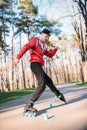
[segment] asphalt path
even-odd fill
[[[23,117],[22,114],[24,107],[25,104],[28,99],[31,95],[24,96],[21,98],[1,104],[0,107],[0,129],[3,130],[87,130],[87,87],[80,86],[73,84],[66,84],[62,85],[58,85],[57,87],[64,95],[68,103],[67,105],[63,102],[58,99],[57,98],[55,103],[54,100],[55,95],[51,92],[49,88],[46,89],[37,102],[36,102],[34,107],[38,110],[37,116],[35,117]],[[46,121],[45,117],[46,113],[48,117]],[[52,104],[53,108],[50,108],[50,104]]]

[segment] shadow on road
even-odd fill
[[[50,109],[49,107],[44,109],[43,109],[39,111],[38,110],[38,115],[40,115],[48,112],[46,111]],[[66,105],[65,102],[64,104],[58,105],[53,107],[52,109]],[[48,118],[52,118],[56,115],[54,115]]]

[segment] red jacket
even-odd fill
[[[46,45],[42,43],[38,37],[32,37],[27,44],[24,45],[22,49],[21,49],[17,55],[17,57],[15,58],[20,59],[25,53],[25,52],[29,50],[30,48],[30,62],[38,62],[42,64],[43,65],[44,65],[44,61],[43,56],[45,55],[50,58],[54,56],[57,50],[57,48],[53,49],[52,51],[48,51],[45,46]]]

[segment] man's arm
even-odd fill
[[[30,39],[29,42],[24,45],[21,49],[17,55],[15,60],[13,62],[14,65],[16,65],[20,62],[19,61],[22,57],[30,48],[34,47],[36,42],[36,38],[34,37]]]
[[[54,56],[59,48],[57,47],[52,50],[51,51],[45,50],[44,55],[45,55],[50,58]]]

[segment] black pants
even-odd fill
[[[30,100],[34,102],[40,97],[44,90],[45,90],[46,86],[47,85],[53,93],[57,96],[61,95],[60,94],[60,91],[58,90],[57,89],[53,83],[51,79],[44,71],[40,63],[38,62],[35,62],[31,63],[31,69],[35,75],[38,82],[38,88],[37,86],[36,90],[32,96]]]

